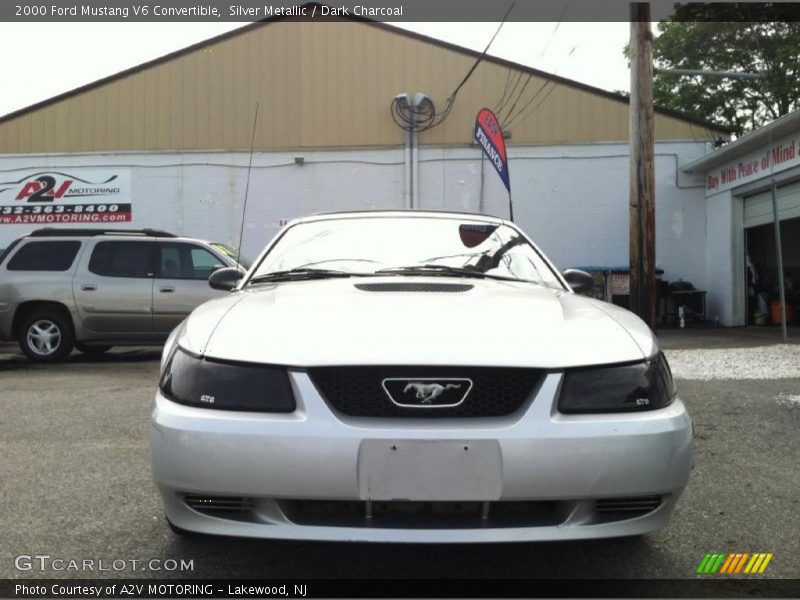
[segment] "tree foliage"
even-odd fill
[[[655,68],[690,69],[762,73],[763,77],[757,80],[725,78],[712,76],[682,76],[657,73],[654,78],[654,97],[656,105],[685,112],[731,128],[739,135],[798,108],[800,99],[800,18],[794,5],[705,5],[691,4],[679,7],[670,20],[659,22],[653,46]]]

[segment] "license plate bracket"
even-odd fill
[[[502,456],[497,440],[364,440],[360,445],[358,459],[358,481],[360,498],[364,500],[388,501],[392,500],[417,501],[491,501],[499,499],[502,491]]]

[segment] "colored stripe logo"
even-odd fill
[[[758,553],[736,552],[734,553],[706,553],[696,571],[697,574],[760,574],[764,572],[775,554],[771,553]]]

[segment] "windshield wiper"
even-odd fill
[[[293,280],[310,279],[337,278],[359,276],[362,274],[335,270],[308,268],[295,268],[293,269],[277,271],[256,276],[250,279],[247,284]]]
[[[388,268],[375,271],[375,274],[419,275],[434,276],[449,276],[473,278],[487,278],[508,281],[519,281],[528,282],[527,280],[511,277],[486,273],[476,268],[458,267],[444,265],[426,264],[414,265]]]
[[[382,269],[375,271],[376,274],[387,274],[414,275],[419,274],[432,275],[457,276],[479,278],[487,278],[487,274],[477,270],[461,267],[456,267],[444,265],[421,264],[419,265],[401,266]]]

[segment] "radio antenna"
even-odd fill
[[[254,142],[258,115],[259,103],[257,102],[255,106],[255,113],[252,132],[250,153],[247,173],[246,186],[243,204],[242,215],[242,222],[240,232],[240,236],[237,250],[236,263],[239,264],[243,239],[243,234],[245,225],[246,209],[247,201],[249,190],[250,176],[254,150]]]

